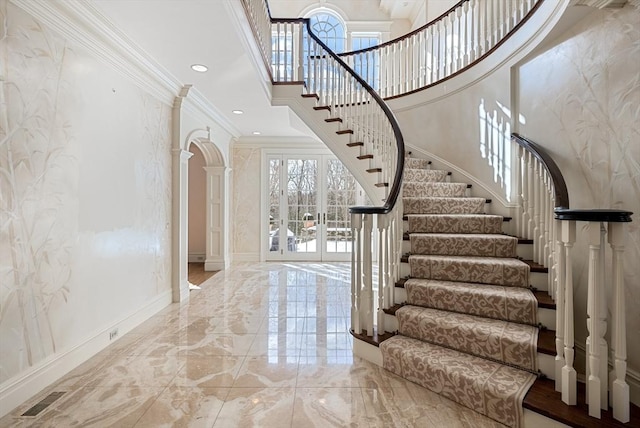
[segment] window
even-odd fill
[[[330,49],[337,53],[344,52],[346,46],[345,27],[341,19],[337,16],[331,13],[322,11],[309,16],[311,28],[314,34],[318,36]]]

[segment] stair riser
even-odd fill
[[[517,249],[517,256],[522,259],[525,260],[532,260],[533,258],[533,245],[531,244],[518,244]]]
[[[533,256],[532,245],[528,244],[518,244],[517,249],[517,256],[522,259],[527,260],[531,260]],[[403,240],[402,247],[402,254],[411,253],[411,245],[409,240]]]
[[[402,223],[402,229],[405,233],[409,231],[409,221],[405,219]],[[439,232],[442,233],[453,233],[452,231],[446,230],[440,230],[436,231],[434,230],[431,230],[427,231],[420,231],[426,233],[432,232],[431,233]],[[492,231],[492,232],[499,233],[507,233],[506,229],[505,231],[505,226],[503,225],[501,229]]]
[[[538,321],[541,324],[551,330],[556,330],[556,312],[554,309],[542,308],[539,307],[537,311]],[[405,288],[395,287],[394,290],[394,304],[401,304],[407,302],[407,293]],[[393,331],[397,330],[397,320],[395,320],[395,316],[389,315],[387,313],[387,316],[394,319],[393,327],[387,327],[388,330]]]
[[[548,281],[548,277],[547,273],[535,272],[529,272],[529,279],[530,285],[534,287],[539,290],[548,290],[548,286],[547,281]],[[401,263],[400,272],[400,277],[406,277],[410,276],[410,268],[408,263]]]

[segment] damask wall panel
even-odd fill
[[[45,360],[80,345],[108,326],[138,311],[155,298],[170,291],[170,129],[171,109],[144,92],[75,43],[57,34],[6,0],[0,1],[0,196],[0,384],[27,372]]]

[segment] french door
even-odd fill
[[[268,219],[267,260],[290,260],[331,261],[350,260],[351,248],[351,231],[349,207],[356,205],[362,198],[362,192],[355,179],[342,163],[332,155],[267,155],[268,183]]]

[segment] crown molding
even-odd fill
[[[185,84],[181,82],[110,21],[102,12],[87,0],[70,0],[62,1],[40,0],[9,0],[9,1],[64,37],[72,40],[86,49],[97,58],[115,69],[139,87],[167,105],[172,106]],[[184,104],[187,109],[217,123],[232,135],[239,135],[239,131],[196,89],[192,88]]]

